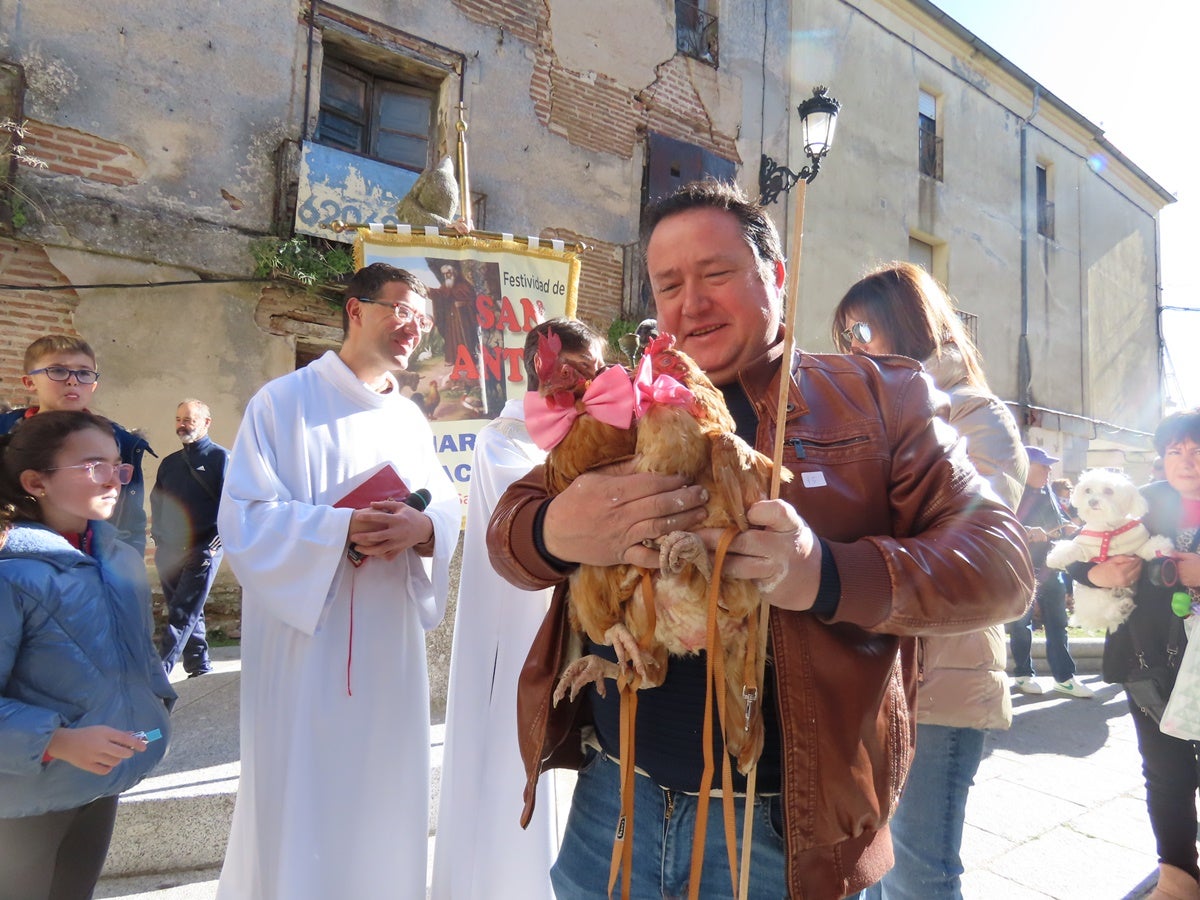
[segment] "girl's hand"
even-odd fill
[[[46,751],[51,757],[62,760],[85,771],[99,775],[107,775],[122,761],[129,758],[136,752],[145,752],[147,742],[128,733],[103,725],[96,725],[76,729],[60,728],[52,736]]]

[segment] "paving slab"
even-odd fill
[[[982,762],[969,800],[963,846],[963,893],[967,900],[1135,900],[1150,892],[1157,871],[1154,848],[1146,813],[1136,738],[1121,689],[1104,683],[1082,663],[1097,647],[1078,653],[1082,681],[1098,692],[1095,699],[1083,700],[1052,693],[1036,697],[1013,692],[1014,724],[1010,732],[989,732]],[[215,673],[191,680],[174,679],[181,698],[175,712],[173,750],[154,775],[122,798],[109,861],[95,896],[133,900],[214,900],[239,774],[237,729],[240,664],[235,647],[218,649]],[[436,724],[431,732],[431,777],[434,792],[430,825],[430,860],[436,835],[436,814],[444,729]],[[561,773],[556,781],[559,828],[565,827],[574,773]]]

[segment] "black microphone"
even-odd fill
[[[404,504],[409,506],[418,511],[423,511],[428,505],[432,498],[430,493],[427,489],[421,488],[409,494],[404,500]]]
[[[424,510],[432,499],[431,494],[427,489],[421,488],[411,493],[404,499],[403,503],[419,512]],[[366,559],[365,555],[358,551],[353,543],[348,546],[347,557],[355,567],[361,566]]]

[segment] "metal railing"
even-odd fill
[[[921,127],[919,131],[919,173],[940,181],[943,177],[943,140],[931,130]]]
[[[1046,202],[1039,204],[1037,212],[1037,226],[1038,234],[1053,239],[1055,234],[1055,206],[1053,203]]]
[[[719,49],[718,18],[702,9],[696,4],[687,0],[675,0],[677,50],[686,55],[717,67],[719,63]]]

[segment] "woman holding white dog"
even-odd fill
[[[916,751],[907,783],[891,827],[896,864],[883,880],[865,891],[867,898],[939,900],[961,898],[960,879],[963,869],[959,855],[968,793],[982,756],[985,729],[1008,729],[1013,713],[1005,673],[1005,644],[1000,625],[970,634],[919,639],[918,729]],[[834,312],[834,340],[843,352],[874,355],[897,354],[920,360],[937,385],[951,397],[950,423],[967,439],[967,455],[1005,503],[1014,509],[1022,496],[1028,463],[1015,421],[1003,403],[990,392],[976,350],[944,289],[922,268],[897,261],[868,274],[849,290]]]
[[[1143,665],[1175,671],[1187,640],[1179,618],[1172,610],[1172,594],[1187,591],[1194,603],[1200,596],[1200,469],[1200,408],[1168,415],[1155,430],[1154,445],[1164,462],[1166,480],[1145,485],[1141,490],[1150,508],[1143,522],[1152,534],[1170,536],[1175,546],[1165,578],[1161,562],[1144,563],[1137,555],[1116,556],[1095,565],[1084,563],[1069,568],[1072,578],[1095,587],[1135,587],[1135,606],[1124,624],[1107,634],[1103,662],[1103,679],[1116,683],[1128,683]],[[1200,900],[1200,868],[1197,851],[1197,792],[1200,788],[1199,743],[1163,734],[1155,720],[1130,698],[1129,704],[1135,725],[1146,784],[1148,811],[1160,862],[1160,879],[1151,899],[1182,898]]]

